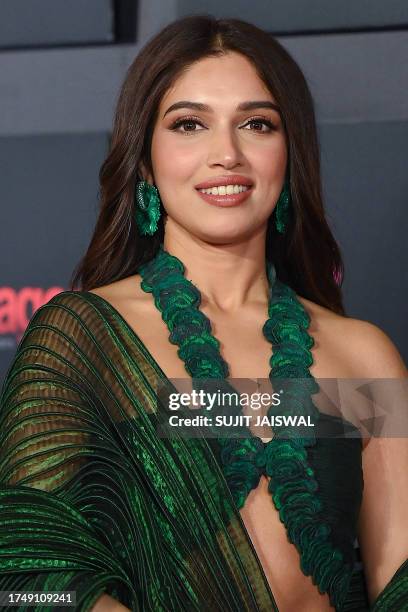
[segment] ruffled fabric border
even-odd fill
[[[242,508],[250,491],[256,487],[262,474],[270,476],[269,490],[281,520],[287,531],[289,541],[295,545],[300,555],[302,572],[312,578],[320,593],[328,593],[331,604],[339,611],[347,595],[353,569],[351,564],[345,562],[343,553],[330,542],[331,527],[322,517],[324,510],[319,493],[319,486],[313,470],[308,461],[307,448],[317,443],[313,432],[301,437],[291,426],[273,428],[274,437],[267,445],[247,431],[247,437],[218,438],[224,475],[238,509]],[[212,334],[210,321],[199,309],[201,297],[197,288],[184,277],[184,267],[181,261],[168,253],[161,247],[154,259],[140,268],[143,291],[152,293],[155,303],[170,331],[170,342],[179,346],[178,353],[190,375],[196,379],[228,378],[228,366],[221,356],[218,341]],[[281,406],[285,414],[310,415],[316,424],[319,413],[310,396],[320,388],[308,369],[313,363],[311,349],[315,342],[308,332],[310,317],[291,288],[277,279],[274,266],[270,263],[267,268],[270,287],[268,318],[262,331],[273,347],[270,377],[272,385],[285,386]],[[267,415],[273,415],[272,406]]]

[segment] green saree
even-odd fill
[[[76,591],[76,610],[88,611],[104,591],[134,611],[174,612],[185,611],[237,612],[278,610],[261,565],[224,478],[214,442],[201,438],[161,438],[157,436],[158,382],[167,380],[164,373],[120,314],[103,299],[89,292],[62,292],[35,313],[23,337],[3,386],[0,405],[0,591]],[[355,527],[362,490],[361,465],[361,439],[337,440],[350,463],[347,482],[339,481],[338,498],[345,491],[343,505],[330,502],[334,480],[325,468],[331,445],[321,439],[311,458],[326,500],[326,512],[332,516],[333,537],[354,569],[345,592],[337,592],[340,611],[368,611],[362,568],[354,551]],[[408,563],[403,564],[371,608],[377,612],[408,609]],[[54,610],[40,603],[37,607],[19,606],[19,610]],[[335,593],[337,577],[326,578]]]

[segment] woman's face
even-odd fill
[[[234,52],[215,58],[206,58],[197,62],[181,75],[162,99],[153,133],[151,154],[154,177],[148,177],[157,187],[169,219],[200,239],[215,244],[237,242],[266,229],[267,221],[275,206],[283,186],[287,161],[287,149],[285,135],[279,112],[268,104],[276,105],[273,97],[245,56]],[[252,184],[245,199],[239,203],[227,207],[208,202],[201,196],[196,186],[204,181],[237,175],[248,179]],[[253,101],[267,104],[252,105],[251,109],[241,110],[237,107]],[[172,105],[183,101],[182,107],[171,110]],[[200,104],[206,108],[188,107],[189,103]]]

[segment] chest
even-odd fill
[[[262,331],[266,318],[264,312],[242,312],[237,317],[217,315],[201,308],[210,320],[212,333],[220,343],[220,353],[228,365],[230,378],[269,378],[271,368],[270,359],[273,353],[272,345],[265,337]],[[184,378],[188,376],[183,362],[178,355],[178,346],[169,342],[169,331],[158,310],[150,304],[130,304],[118,303],[117,308],[137,334],[168,378]],[[315,378],[346,378],[352,376],[348,364],[339,357],[332,342],[317,330],[312,322],[309,331],[314,340],[314,345],[311,350],[313,361],[310,371]]]
[[[300,554],[295,546],[288,538],[286,526],[282,521],[268,489],[269,478],[262,476],[257,487],[250,492],[240,513],[243,522],[255,549],[266,577],[275,596],[280,612],[288,612],[296,609],[303,612],[324,612],[334,609],[330,606],[328,595],[319,593],[311,578],[302,572],[300,564]],[[228,365],[231,378],[268,378],[270,371],[269,361],[272,354],[272,346],[263,335],[262,328],[265,322],[265,314],[242,313],[240,317],[215,317],[203,309],[211,321],[212,333],[220,341],[220,352]],[[135,309],[133,305],[127,308],[125,304],[115,304],[117,308],[135,331],[168,379],[184,379],[189,378],[182,361],[178,355],[178,346],[169,342],[169,331],[158,310],[154,308],[139,306]],[[317,378],[346,376],[341,364],[322,338],[310,329],[310,333],[315,341],[312,352],[314,362],[310,369],[312,375]],[[336,487],[337,495],[342,495],[342,487]]]

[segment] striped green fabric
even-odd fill
[[[227,484],[212,444],[203,438],[160,438],[156,432],[162,407],[158,394],[159,384],[167,380],[162,370],[120,314],[106,301],[90,292],[64,292],[58,295],[35,313],[22,339],[3,386],[0,402],[0,590],[76,591],[76,610],[88,611],[104,591],[135,611],[207,611],[216,612],[274,611],[278,609],[260,563]],[[377,612],[407,608],[390,608],[387,599],[407,605],[406,564],[378,598]],[[343,610],[365,610],[363,585],[355,572]],[[54,609],[41,604],[13,609],[46,611]]]

